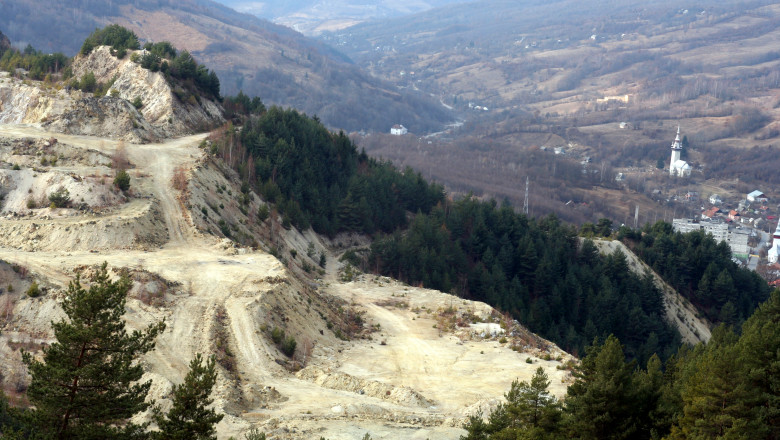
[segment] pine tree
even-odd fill
[[[215,370],[215,357],[211,357],[203,364],[201,354],[196,354],[195,358],[190,363],[190,370],[182,384],[173,387],[173,405],[169,412],[164,415],[157,409],[154,419],[161,431],[154,433],[154,438],[158,440],[186,440],[190,439],[207,440],[216,439],[215,426],[223,417],[214,410],[206,408],[214,402],[209,396],[218,376]]]
[[[514,428],[518,428],[517,435],[524,434],[529,438],[542,439],[552,438],[560,429],[560,423],[562,415],[560,405],[555,397],[551,395],[548,389],[550,382],[542,367],[538,367],[530,383],[514,381],[506,397],[508,402],[507,411],[512,419]]]
[[[780,291],[776,290],[770,295],[769,300],[765,302],[743,326],[743,333],[739,343],[741,352],[739,362],[745,373],[743,377],[747,382],[751,409],[750,419],[754,430],[759,437],[775,439],[780,438]]]
[[[749,399],[751,393],[747,386],[743,369],[738,359],[739,352],[735,335],[729,327],[721,326],[713,331],[712,339],[699,355],[691,357],[689,366],[690,372],[682,379],[681,396],[684,404],[683,413],[672,430],[670,439],[711,438],[726,438],[757,439],[762,437],[755,434],[750,417]]]
[[[484,420],[481,413],[471,417],[464,427],[467,431],[467,436],[461,436],[459,440],[502,440],[529,439],[542,440],[558,438],[561,426],[562,411],[560,403],[549,393],[548,389],[550,382],[542,367],[538,367],[530,383],[514,381],[505,396],[507,402],[498,406],[490,415],[487,424]]]
[[[151,382],[139,382],[143,374],[143,368],[138,362],[139,357],[153,349],[156,337],[166,328],[164,322],[152,324],[144,331],[127,332],[122,317],[125,311],[126,295],[131,286],[131,280],[125,275],[113,283],[109,278],[106,262],[91,279],[92,283],[88,290],[83,287],[79,276],[70,283],[62,306],[67,318],[52,323],[56,342],[43,350],[43,360],[39,361],[29,353],[24,353],[23,359],[32,377],[27,396],[35,409],[25,413],[25,422],[38,438],[75,439],[135,438],[143,433],[144,426],[128,422],[131,416],[148,408],[150,404],[145,401]]]
[[[638,425],[635,412],[637,403],[634,396],[632,371],[634,365],[626,363],[622,346],[617,338],[610,335],[601,346],[593,345],[575,374],[576,380],[568,389],[566,404],[566,411],[570,414],[569,431],[573,438],[598,440],[642,438],[637,431]]]

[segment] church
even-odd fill
[[[686,177],[690,175],[691,171],[691,167],[687,162],[680,159],[682,150],[682,144],[680,134],[680,128],[678,125],[677,135],[671,147],[671,158],[669,171],[671,176],[675,176]]]

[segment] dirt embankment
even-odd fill
[[[0,269],[0,287],[11,283],[14,292],[0,294],[0,351],[6,390],[24,391],[26,379],[17,347],[33,350],[52,339],[50,321],[62,316],[58,300],[77,270],[87,271],[107,260],[114,273],[127,268],[135,281],[125,318],[133,330],[165,318],[168,327],[144,362],[153,385],[150,397],[167,406],[172,384],[182,381],[189,361],[198,352],[217,356],[220,377],[214,391],[215,406],[227,416],[218,426],[218,438],[239,437],[255,426],[277,439],[353,439],[368,433],[375,439],[408,438],[411,431],[421,438],[452,439],[463,433],[462,421],[479,409],[488,409],[498,403],[514,379],[528,380],[540,365],[551,377],[553,393],[562,396],[570,379],[567,370],[558,368],[571,358],[549,343],[534,339],[501,318],[487,305],[463,300],[439,292],[410,287],[386,278],[360,275],[350,281],[339,280],[337,259],[326,241],[311,233],[281,228],[280,217],[271,211],[264,220],[259,212],[264,202],[250,191],[243,192],[237,179],[199,148],[203,135],[144,145],[125,145],[131,176],[131,192],[119,196],[96,177],[113,174],[107,163],[121,147],[106,138],[59,135],[56,165],[40,166],[40,157],[54,155],[42,145],[54,135],[34,127],[0,127],[5,137],[34,140],[24,149],[11,141],[0,165],[8,190],[1,208],[7,217],[0,220],[0,259],[14,265],[17,271]],[[85,210],[18,206],[26,193],[46,195],[52,185],[62,185],[85,197]],[[259,248],[241,247],[224,237],[224,231],[236,239],[258,242]],[[33,282],[40,283],[42,294],[34,299],[25,293]],[[141,243],[141,233],[150,234],[149,241]],[[320,255],[325,255],[325,268],[319,267]],[[290,353],[288,339],[295,339],[295,347]]]
[[[631,270],[641,275],[648,271],[652,274],[656,285],[663,293],[667,321],[677,328],[685,342],[692,344],[709,341],[711,336],[710,325],[704,318],[699,316],[694,306],[685,298],[679,294],[648,266],[643,262],[621,242],[614,240],[595,240],[594,242],[602,253],[611,253],[618,249],[627,257]]]

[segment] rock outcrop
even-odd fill
[[[214,101],[201,97],[193,97],[182,102],[162,73],[149,71],[131,60],[130,53],[122,61],[110,54],[109,47],[97,47],[88,55],[79,55],[74,61],[72,68],[74,77],[79,79],[90,72],[94,74],[98,83],[113,83],[106,96],[99,97],[66,87],[17,79],[4,72],[0,72],[0,124],[41,124],[49,130],[68,134],[89,135],[123,140],[140,143],[181,136],[211,129],[224,123],[221,106]],[[130,103],[138,98],[142,105],[138,110]]]
[[[149,124],[154,135],[159,138],[176,137],[211,128],[224,123],[221,107],[217,103],[204,98],[181,101],[163,74],[145,69],[131,60],[132,52],[120,60],[111,54],[109,47],[103,46],[95,49],[86,56],[80,55],[75,59],[72,69],[75,77],[80,78],[90,72],[94,74],[98,82],[107,83],[114,81],[108,94],[131,102],[139,98],[142,104],[139,112]],[[144,51],[135,51],[140,54]]]

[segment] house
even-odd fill
[[[714,205],[718,205],[722,204],[722,199],[720,198],[718,194],[712,194],[709,198],[709,200],[710,204]]]
[[[717,207],[713,207],[704,211],[702,214],[702,219],[711,219],[715,217],[720,211],[721,210]]]
[[[392,127],[390,131],[391,135],[395,135],[399,136],[407,134],[408,132],[407,128],[402,125],[397,124]]]
[[[698,199],[698,192],[694,191],[688,191],[685,196],[686,200],[689,201],[697,201]]]
[[[741,217],[738,211],[734,210],[730,210],[728,216],[729,219],[733,221],[739,221]]]
[[[755,190],[747,195],[747,200],[750,202],[767,202],[768,200],[767,196],[762,192],[758,190]]]

